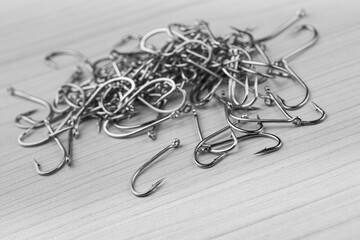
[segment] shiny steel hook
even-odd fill
[[[19,135],[18,140],[19,145],[25,147],[30,147],[37,146],[41,145],[45,143],[53,137],[74,127],[70,126],[66,127],[64,127],[71,116],[72,112],[69,112],[65,118],[62,121],[56,128],[54,132],[54,134],[49,133],[47,136],[39,140],[31,142],[24,142],[25,138],[29,137],[36,127],[35,126],[31,127],[24,132]],[[55,118],[51,120],[53,121],[57,120]]]
[[[305,16],[305,14],[306,14],[304,9],[298,9],[295,14],[295,15],[288,19],[271,33],[268,35],[264,37],[260,38],[255,41],[260,42],[262,42],[270,40],[274,38],[283,32],[297,21],[301,18]]]
[[[21,123],[21,121],[24,121],[30,124],[32,127],[29,128],[37,127],[42,126],[37,124],[40,122],[38,122],[30,117],[30,116],[38,111],[38,109],[34,109],[20,114],[15,117],[15,123],[17,127],[21,128],[25,128],[26,126]]]
[[[179,108],[179,109],[162,117],[155,120],[148,121],[148,122],[139,126],[133,128],[134,130],[130,132],[124,133],[115,133],[111,132],[109,128],[111,123],[111,119],[106,119],[103,123],[103,131],[109,136],[115,138],[125,138],[130,137],[149,129],[156,125],[169,119],[173,119],[178,117],[180,113],[184,112],[185,114],[186,112]]]
[[[113,47],[110,52],[110,55],[116,54],[119,55],[133,54],[138,52],[140,47],[139,47],[142,36],[138,34],[128,34],[119,40]],[[119,51],[118,48],[120,48],[124,46],[130,42],[131,41],[136,41],[137,43],[136,48],[132,50],[128,51]]]
[[[295,80],[303,87],[305,91],[305,95],[303,99],[297,104],[293,105],[287,105],[285,100],[281,97],[278,95],[276,95],[277,97],[280,101],[283,108],[287,110],[294,110],[298,109],[303,106],[307,103],[310,97],[310,92],[307,86],[303,80],[291,69],[285,60],[281,60],[281,65],[287,70],[290,75],[291,78]]]
[[[232,117],[231,112],[235,109],[232,104],[233,103],[228,102],[225,97],[223,93],[221,97],[220,97],[216,95],[216,98],[224,105],[225,117],[226,120],[229,125],[232,129],[237,131],[240,132],[248,134],[253,134],[261,132],[263,130],[263,126],[262,122],[258,122],[258,128],[256,129],[245,129],[238,126],[238,123],[241,122],[238,118],[237,121],[232,122],[230,118]],[[249,108],[246,110],[251,110],[254,108]]]
[[[302,120],[300,117],[296,116],[297,117],[292,117],[286,110],[283,106],[281,102],[271,93],[269,88],[267,87],[265,87],[265,89],[270,97],[271,100],[276,104],[283,114],[287,117],[289,123],[290,122],[294,124],[294,125],[299,126],[314,125],[320,123],[325,120],[326,116],[326,115],[325,111],[321,108],[314,102],[312,102],[312,104],[315,109],[315,111],[320,113],[322,115],[318,118],[313,120],[307,121]]]
[[[151,31],[146,34],[140,39],[140,44],[139,42],[140,48],[141,50],[148,53],[157,55],[158,54],[162,54],[160,50],[157,49],[155,50],[147,46],[147,43],[148,39],[155,35],[159,34],[164,33],[170,38],[172,37],[172,35],[168,28],[159,28]],[[172,54],[171,52],[170,56]]]
[[[66,127],[62,129],[58,130],[55,131],[54,134],[49,134],[44,138],[36,141],[30,142],[25,142],[24,140],[33,132],[34,128],[35,127],[32,127],[28,129],[24,132],[19,135],[18,140],[19,145],[23,147],[32,147],[41,145],[45,143],[50,140],[50,138],[68,130],[69,130],[73,127],[69,126],[71,127]]]
[[[51,105],[46,101],[42,99],[16,89],[12,87],[11,87],[6,90],[13,96],[17,96],[29,101],[37,103],[45,107],[48,111],[47,115],[46,115],[45,119],[50,119],[53,114],[53,111]],[[30,111],[19,116],[17,116],[16,120],[15,120],[18,127],[27,129],[34,126],[37,127],[43,126],[44,124],[43,120],[33,120],[28,116],[32,114],[37,111],[33,110],[35,111]],[[30,126],[28,125],[24,125],[20,123],[20,119],[24,120],[30,124]]]
[[[317,30],[314,26],[307,24],[302,24],[304,25],[299,25],[297,26],[293,29],[294,33],[301,32],[299,31],[306,30],[312,32],[312,37],[309,41],[297,48],[284,55],[284,56],[280,58],[280,61],[287,61],[292,58],[306,50],[315,44],[319,39],[319,35]]]
[[[148,196],[153,193],[158,186],[162,183],[165,178],[162,178],[154,183],[147,191],[143,192],[138,192],[135,188],[135,182],[139,175],[143,172],[144,172],[147,167],[156,160],[162,155],[169,150],[173,148],[178,148],[180,145],[180,140],[176,138],[175,138],[172,143],[158,153],[148,161],[141,166],[133,175],[130,182],[130,187],[131,191],[135,196],[140,197],[144,197]]]
[[[74,50],[68,49],[67,50],[57,51],[52,52],[47,55],[46,54],[45,60],[49,66],[50,66],[55,69],[59,68],[58,67],[57,63],[52,58],[63,55],[70,56],[74,57],[81,61],[86,67],[89,72],[93,75],[94,71],[93,67],[90,61],[86,56],[79,52]]]
[[[213,167],[226,157],[228,153],[228,151],[232,150],[237,144],[238,142],[236,136],[234,132],[230,127],[231,126],[227,126],[223,128],[208,136],[198,143],[194,150],[193,158],[196,165],[201,168],[205,168],[204,169]],[[223,132],[230,128],[231,132],[231,141],[233,141],[233,144],[226,148],[226,150],[222,149],[216,149],[210,148],[208,144],[206,144],[206,142]],[[203,153],[207,152],[217,154],[221,154],[215,158],[215,159],[208,163],[203,163],[199,161],[198,157],[199,153]]]
[[[235,119],[244,122],[255,122],[282,123],[287,123],[285,122],[291,123],[297,126],[315,125],[316,124],[320,123],[325,120],[326,116],[326,115],[325,111],[316,104],[313,101],[312,103],[316,111],[320,113],[322,115],[318,118],[313,120],[307,121],[302,120],[300,117],[296,116],[297,117],[292,117],[283,107],[280,101],[271,93],[269,88],[265,86],[265,89],[269,97],[269,100],[275,104],[286,118],[287,119],[258,119],[250,118],[249,119],[247,115],[244,115],[240,117],[236,116],[231,113],[229,113],[230,116]]]
[[[233,150],[233,146],[228,147],[221,149],[219,149],[209,148],[209,145],[203,143],[201,147],[200,152],[208,152],[216,154],[221,153],[223,153],[231,150],[232,148]],[[193,114],[195,122],[195,124],[200,141],[202,141],[204,140],[200,125],[198,116],[197,112],[195,108],[193,108]],[[218,131],[216,135],[217,135],[226,130],[230,128],[232,126],[226,126]],[[233,124],[235,125],[239,123],[239,121],[235,121]],[[207,139],[206,141],[210,139],[211,134]],[[262,124],[261,125],[262,127]]]
[[[218,88],[221,84],[223,80],[224,79],[219,79],[215,84],[211,85],[210,86],[211,82],[208,81],[203,84],[199,86],[195,86],[191,89],[190,94],[190,100],[194,106],[199,107],[201,107],[207,103],[216,95],[215,93]],[[208,91],[208,92],[204,97],[200,98],[199,95],[206,89],[204,88],[209,88]]]
[[[267,147],[255,153],[254,154],[254,155],[267,154],[276,151],[280,149],[282,145],[282,142],[280,138],[273,134],[262,132],[261,133],[253,134],[248,134],[241,136],[237,137],[238,142],[239,141],[248,139],[261,137],[270,138],[278,142],[276,143],[278,144],[273,145],[275,146]],[[219,146],[223,145],[227,145],[232,142],[231,138],[220,142],[214,143],[209,146],[210,148]]]
[[[295,49],[282,57],[278,60],[274,61],[273,65],[275,66],[279,66],[285,68],[290,75],[289,77],[296,81],[303,87],[305,91],[305,95],[301,102],[295,105],[288,105],[286,104],[284,99],[277,95],[284,109],[290,110],[294,110],[298,109],[306,104],[310,97],[310,92],[307,86],[303,80],[291,69],[287,62],[288,59],[292,58],[301,53],[307,49],[312,46],[318,41],[319,37],[318,32],[314,26],[310,25],[300,25],[296,27],[295,26],[295,31],[298,32],[302,30],[308,30],[312,32],[313,34],[312,38],[307,42],[301,46]],[[282,76],[282,73],[276,72],[275,71],[272,73]]]
[[[55,173],[61,169],[65,164],[71,162],[70,158],[67,153],[64,147],[58,138],[56,137],[54,132],[50,125],[49,121],[46,119],[45,118],[44,123],[45,125],[49,131],[50,134],[55,135],[52,137],[59,147],[61,151],[63,156],[62,157],[59,164],[53,169],[48,171],[45,171],[41,170],[41,166],[34,158],[34,161],[37,173],[42,176],[46,176],[51,175]]]

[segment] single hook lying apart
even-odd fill
[[[63,155],[63,156],[59,164],[53,169],[49,171],[43,171],[41,170],[41,166],[34,158],[34,161],[37,173],[42,176],[46,176],[51,175],[55,173],[61,169],[65,164],[65,163],[69,163],[71,162],[70,158],[61,142],[60,141],[56,136],[53,130],[50,125],[49,121],[46,119],[45,118],[44,123],[45,125],[49,131],[49,134],[53,136],[52,137],[59,147]]]
[[[137,178],[146,168],[163,154],[172,148],[178,148],[180,145],[180,140],[176,138],[175,138],[173,142],[168,146],[162,150],[153,157],[139,168],[133,175],[131,179],[130,186],[130,188],[133,194],[138,197],[144,197],[148,196],[154,192],[157,187],[161,184],[164,179],[165,178],[162,178],[153,184],[150,188],[150,189],[144,192],[138,192],[135,188],[135,182]]]

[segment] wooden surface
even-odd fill
[[[89,3],[85,1],[9,1],[3,1],[0,10],[0,97],[0,136],[1,156],[0,179],[0,239],[71,239],[75,238],[94,239],[207,239],[211,238],[232,239],[360,239],[360,90],[360,5],[358,1],[267,1],[263,0],[245,1],[226,0],[220,1],[100,1]],[[277,134],[284,142],[283,148],[274,154],[254,157],[253,153],[273,142],[267,140],[242,142],[236,150],[216,167],[206,170],[196,167],[192,159],[193,149],[198,141],[192,117],[186,116],[161,125],[156,142],[151,140],[146,135],[124,140],[111,139],[103,133],[97,134],[95,121],[82,124],[80,139],[74,142],[74,163],[49,177],[37,176],[32,160],[35,156],[48,169],[58,162],[60,154],[54,142],[34,148],[21,148],[16,140],[21,131],[14,126],[14,117],[19,113],[38,107],[7,94],[6,88],[12,86],[50,101],[73,68],[71,63],[64,58],[62,71],[55,71],[44,64],[43,56],[51,51],[68,48],[78,50],[93,60],[105,55],[115,42],[127,33],[144,33],[172,22],[192,23],[196,19],[208,20],[215,33],[220,35],[229,32],[229,25],[242,28],[255,25],[254,35],[260,37],[271,31],[300,7],[304,7],[309,15],[300,22],[313,24],[320,31],[320,40],[317,45],[291,62],[292,66],[308,85],[311,91],[311,99],[327,111],[328,117],[321,125],[302,127],[268,125],[267,131]],[[139,166],[172,141],[176,137],[181,139],[182,147],[167,154],[138,180],[138,189],[143,190],[160,177],[167,177],[156,193],[146,198],[135,198],[129,190],[130,177]],[[269,55],[273,58],[280,56],[308,39],[309,35],[292,36],[286,33],[267,43]],[[198,113],[206,136],[225,125],[220,106],[215,103]],[[303,94],[294,83],[284,86],[278,85],[281,91],[287,91],[287,97],[295,102]],[[298,113],[306,119],[317,116],[310,104]],[[261,116],[266,117],[276,113],[267,109]]]

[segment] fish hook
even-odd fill
[[[49,119],[51,118],[53,114],[53,110],[50,104],[46,101],[42,99],[16,89],[12,87],[11,87],[6,90],[13,96],[16,96],[24,99],[29,101],[37,103],[45,107],[48,111],[47,115],[46,115],[45,119]],[[28,129],[30,127],[40,127],[44,125],[43,121],[41,120],[34,120],[30,117],[28,117],[37,111],[38,110],[34,110],[18,115],[15,120],[17,126],[20,128]],[[20,123],[20,120],[23,120],[29,123],[32,126],[28,126]]]
[[[253,154],[255,155],[266,154],[276,151],[280,149],[282,145],[282,142],[280,138],[273,134],[262,132],[261,133],[253,134],[248,134],[241,136],[237,137],[238,142],[239,141],[254,138],[263,137],[272,139],[278,142],[275,145],[270,147],[266,147],[263,149]],[[227,145],[228,144],[233,140],[229,139],[228,139],[223,141],[211,144],[209,147],[211,148],[223,145]]]
[[[255,40],[258,42],[264,42],[272,39],[276,37],[283,32],[293,24],[306,15],[305,10],[300,8],[296,11],[295,15],[291,17],[287,20],[271,33],[264,37]]]
[[[202,144],[200,151],[202,152],[206,152],[215,153],[213,154],[221,153],[229,151],[234,147],[232,146],[222,149],[218,149],[208,148],[209,146],[210,145]],[[201,129],[199,119],[197,112],[198,111],[194,108],[193,107],[192,111],[195,123],[195,124],[200,141],[203,141],[204,139]],[[217,132],[218,134],[228,129],[232,126],[230,125],[221,129]],[[240,122],[238,121],[233,122],[235,123],[231,123],[234,125],[238,124]],[[211,138],[210,136],[206,138]]]
[[[258,122],[279,123],[291,123],[297,126],[301,126],[314,125],[320,123],[325,120],[326,116],[326,112],[315,103],[313,101],[312,104],[317,112],[318,112],[322,115],[318,118],[313,120],[307,121],[302,120],[300,117],[296,116],[297,117],[292,117],[286,110],[282,105],[280,101],[271,93],[269,88],[265,86],[265,89],[268,95],[271,102],[275,103],[275,104],[286,118],[284,119],[262,119],[248,118],[246,114],[240,117],[236,116],[231,113],[229,115],[233,118],[240,121],[245,122]]]
[[[256,129],[245,129],[238,126],[236,125],[239,123],[239,119],[237,119],[237,121],[232,122],[231,119],[232,115],[231,114],[233,110],[235,110],[231,102],[227,101],[223,92],[221,97],[216,95],[216,97],[224,106],[225,114],[225,118],[228,124],[232,129],[237,131],[240,132],[248,134],[252,134],[260,132],[263,130],[263,126],[262,122],[258,122],[258,128]],[[253,108],[248,108],[248,110],[251,110]]]
[[[229,151],[233,149],[237,144],[238,142],[236,136],[234,132],[230,127],[231,126],[227,126],[223,128],[208,136],[198,143],[194,150],[194,153],[193,158],[196,165],[201,168],[205,169],[213,167],[226,157]],[[231,138],[230,140],[234,143],[225,150],[223,149],[220,149],[222,150],[209,148],[209,145],[205,144],[207,141],[223,132],[230,128],[231,132]],[[221,154],[218,156],[212,161],[208,163],[203,163],[198,160],[198,154],[201,153],[205,153],[203,152],[208,152],[216,154]]]
[[[130,182],[130,187],[131,191],[135,196],[140,197],[144,197],[148,196],[153,193],[158,186],[162,183],[165,178],[162,178],[155,182],[148,190],[144,192],[140,192],[135,189],[135,182],[138,177],[141,173],[145,171],[146,168],[162,155],[169,150],[173,148],[178,148],[180,145],[180,140],[176,138],[175,138],[171,144],[166,147],[141,166],[133,175]]]
[[[52,59],[55,57],[63,55],[70,56],[74,57],[81,61],[86,67],[90,74],[93,76],[94,70],[93,66],[90,61],[86,56],[79,52],[71,49],[66,49],[68,50],[56,51],[52,52],[47,55],[46,54],[45,60],[49,66],[55,69],[59,68],[58,67],[58,64]]]
[[[288,64],[288,59],[292,58],[297,55],[304,51],[315,44],[318,41],[319,37],[318,30],[317,32],[316,28],[311,25],[299,25],[295,27],[295,32],[298,32],[302,30],[308,30],[312,32],[313,34],[312,38],[307,42],[301,46],[288,53],[282,57],[278,60],[274,61],[273,65],[285,68],[290,75],[288,76],[292,79],[295,80],[303,87],[305,91],[305,95],[302,101],[295,105],[290,106],[286,104],[284,99],[277,95],[283,107],[284,108],[288,110],[294,110],[298,109],[306,104],[310,97],[310,92],[306,84],[305,83],[295,72]],[[275,74],[282,76],[282,72],[272,72]]]
[[[67,153],[64,147],[60,141],[56,136],[55,133],[51,127],[49,122],[46,118],[44,121],[44,123],[45,125],[51,135],[53,135],[52,137],[59,147],[61,151],[63,156],[60,162],[54,169],[47,171],[45,171],[41,170],[41,166],[34,158],[34,161],[37,173],[42,176],[46,176],[51,175],[55,173],[61,169],[65,164],[65,163],[69,163],[71,162],[70,158]]]
[[[287,61],[292,58],[306,50],[315,44],[319,39],[319,34],[317,30],[314,26],[308,24],[304,24],[302,25],[298,25],[293,28],[293,32],[296,33],[297,33],[303,30],[307,30],[311,32],[312,32],[312,37],[309,41],[297,48],[284,55],[284,56],[280,58],[280,61]]]
[[[326,115],[325,111],[321,108],[314,102],[312,100],[312,104],[317,112],[318,112],[322,115],[318,118],[313,120],[307,121],[302,120],[300,117],[296,116],[297,117],[292,117],[286,110],[282,105],[280,101],[272,94],[269,88],[270,87],[265,87],[265,89],[269,96],[272,102],[273,101],[275,103],[280,110],[286,117],[288,120],[288,122],[290,122],[297,126],[301,126],[314,125],[320,123],[325,120],[326,116]]]

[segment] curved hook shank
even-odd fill
[[[148,190],[144,192],[140,192],[135,189],[135,182],[139,175],[144,172],[146,168],[162,155],[170,149],[173,148],[178,148],[180,145],[180,140],[176,138],[175,138],[171,144],[162,150],[153,157],[148,161],[141,166],[133,175],[131,179],[130,186],[131,191],[135,196],[140,197],[144,197],[148,196],[154,192],[157,187],[161,184],[164,179],[165,178],[162,178],[154,183]]]

